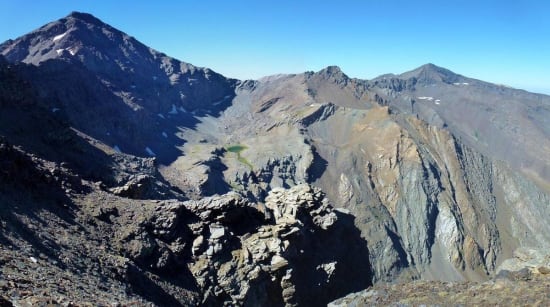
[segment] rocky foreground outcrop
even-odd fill
[[[347,210],[333,208],[320,190],[304,183],[288,189],[278,188],[271,190],[263,203],[253,203],[235,192],[194,201],[160,200],[138,200],[119,197],[110,192],[98,189],[98,185],[82,180],[83,191],[72,192],[75,203],[54,213],[44,212],[30,204],[22,204],[11,217],[2,212],[3,234],[0,239],[5,247],[1,256],[0,285],[4,301],[16,304],[110,304],[114,303],[142,305],[149,301],[157,305],[248,306],[321,306],[348,293],[370,287],[372,279],[367,247]],[[49,223],[39,228],[45,219]]]
[[[303,183],[288,190],[280,188],[271,190],[264,204],[254,204],[234,193],[185,202],[168,201],[160,202],[148,218],[137,226],[126,225],[124,234],[118,238],[122,253],[132,261],[146,268],[152,268],[164,274],[179,270],[188,270],[195,280],[200,294],[200,304],[218,306],[223,304],[257,306],[273,306],[322,305],[341,294],[370,285],[371,277],[367,255],[366,242],[361,239],[351,217],[347,212],[333,208],[320,190]]]

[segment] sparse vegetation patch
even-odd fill
[[[226,147],[226,150],[229,152],[235,153],[237,156],[237,160],[242,163],[246,165],[251,169],[253,169],[253,167],[251,163],[245,158],[241,156],[241,152],[247,149],[248,147],[244,145],[236,144],[238,145],[234,145]]]

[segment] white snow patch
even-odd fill
[[[179,109],[181,112],[187,113],[188,111],[184,108],[180,106]]]
[[[337,207],[339,208],[334,208],[334,210],[344,214],[350,215],[351,213],[351,211],[347,209],[343,208],[341,208]]]
[[[121,151],[118,145],[115,145],[113,148],[114,151],[118,153],[121,153]]]
[[[69,51],[69,52],[73,57],[75,55],[77,50],[75,48],[71,48],[67,50]]]
[[[231,96],[229,95],[226,96],[225,95],[223,99],[213,103],[213,105],[218,105],[231,98]]]
[[[145,150],[149,156],[156,156],[156,154],[148,147],[146,147]]]
[[[59,56],[64,50],[65,49],[57,49],[56,51]]]
[[[166,132],[162,132],[162,136],[165,138],[168,138],[168,136]]]
[[[158,78],[157,76],[152,76],[152,79],[156,81]]]
[[[52,108],[51,112],[52,110],[52,113],[58,112],[60,109],[55,107],[53,108]]]
[[[470,84],[468,83],[462,83],[462,85],[466,85],[466,86]]]
[[[466,82],[460,83],[461,82],[457,82],[452,84],[454,84],[454,85],[458,86],[465,85],[463,86],[467,86],[470,84]]]
[[[131,85],[131,88],[134,89],[136,88],[136,85]]]
[[[34,257],[31,257],[29,258],[31,262],[36,263],[39,261]]]
[[[64,33],[56,36],[53,38],[53,40],[54,42],[59,40],[63,38],[65,35],[66,37],[67,32]]]
[[[440,105],[440,102],[436,101],[435,103],[436,105]]]
[[[163,119],[165,119],[165,116],[163,114],[159,113],[158,112],[157,116]]]
[[[170,114],[178,114],[178,112],[176,107],[173,103],[172,106],[171,110],[167,113]]]
[[[432,97],[422,96],[421,97],[417,97],[417,99],[422,100],[426,100],[431,101],[435,98]]]

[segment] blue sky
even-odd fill
[[[445,1],[370,1],[366,0],[314,1],[287,0],[271,1],[197,1],[64,0],[34,1],[26,0],[0,0],[0,41],[20,36],[48,22],[65,16],[74,10],[88,12],[154,48],[176,58],[200,66],[206,66],[227,76],[241,79],[254,78],[277,73],[297,73],[309,70],[318,70],[329,65],[338,65],[351,77],[369,79],[384,73],[400,73],[430,62],[464,75],[492,82],[550,94],[550,1],[468,1],[449,0]]]

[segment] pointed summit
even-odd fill
[[[127,35],[116,29],[104,23],[99,19],[90,14],[78,12],[73,12],[66,16],[56,21],[51,22],[25,35],[14,40],[9,40],[0,45],[1,54],[5,56],[8,61],[15,62],[22,62],[37,65],[47,60],[61,58],[68,59],[87,52],[96,53],[106,51],[117,47],[111,44],[121,43],[126,43],[126,39]]]
[[[331,65],[317,72],[316,74],[325,78],[332,78],[336,80],[346,80],[350,78],[341,70],[341,68],[335,65]]]
[[[65,17],[50,23],[28,34],[0,45],[0,52],[9,62],[20,62],[37,65],[52,59],[81,62],[87,69],[107,78],[121,74],[131,74],[135,78],[152,79],[168,72],[177,73],[193,72],[200,69],[190,64],[180,62],[148,47],[129,35],[103,22],[91,14],[79,12],[73,12]],[[178,77],[171,77],[175,81]],[[204,74],[208,73],[205,69]]]
[[[407,79],[416,78],[420,83],[431,84],[439,82],[450,83],[456,82],[463,79],[463,77],[445,68],[429,63],[419,67],[415,69],[404,73],[398,76],[399,78],[403,79]]]
[[[74,11],[73,10],[66,18],[71,19],[69,18],[76,19],[77,19],[87,23],[99,25],[103,25],[104,23],[99,19],[91,14],[82,12]]]

